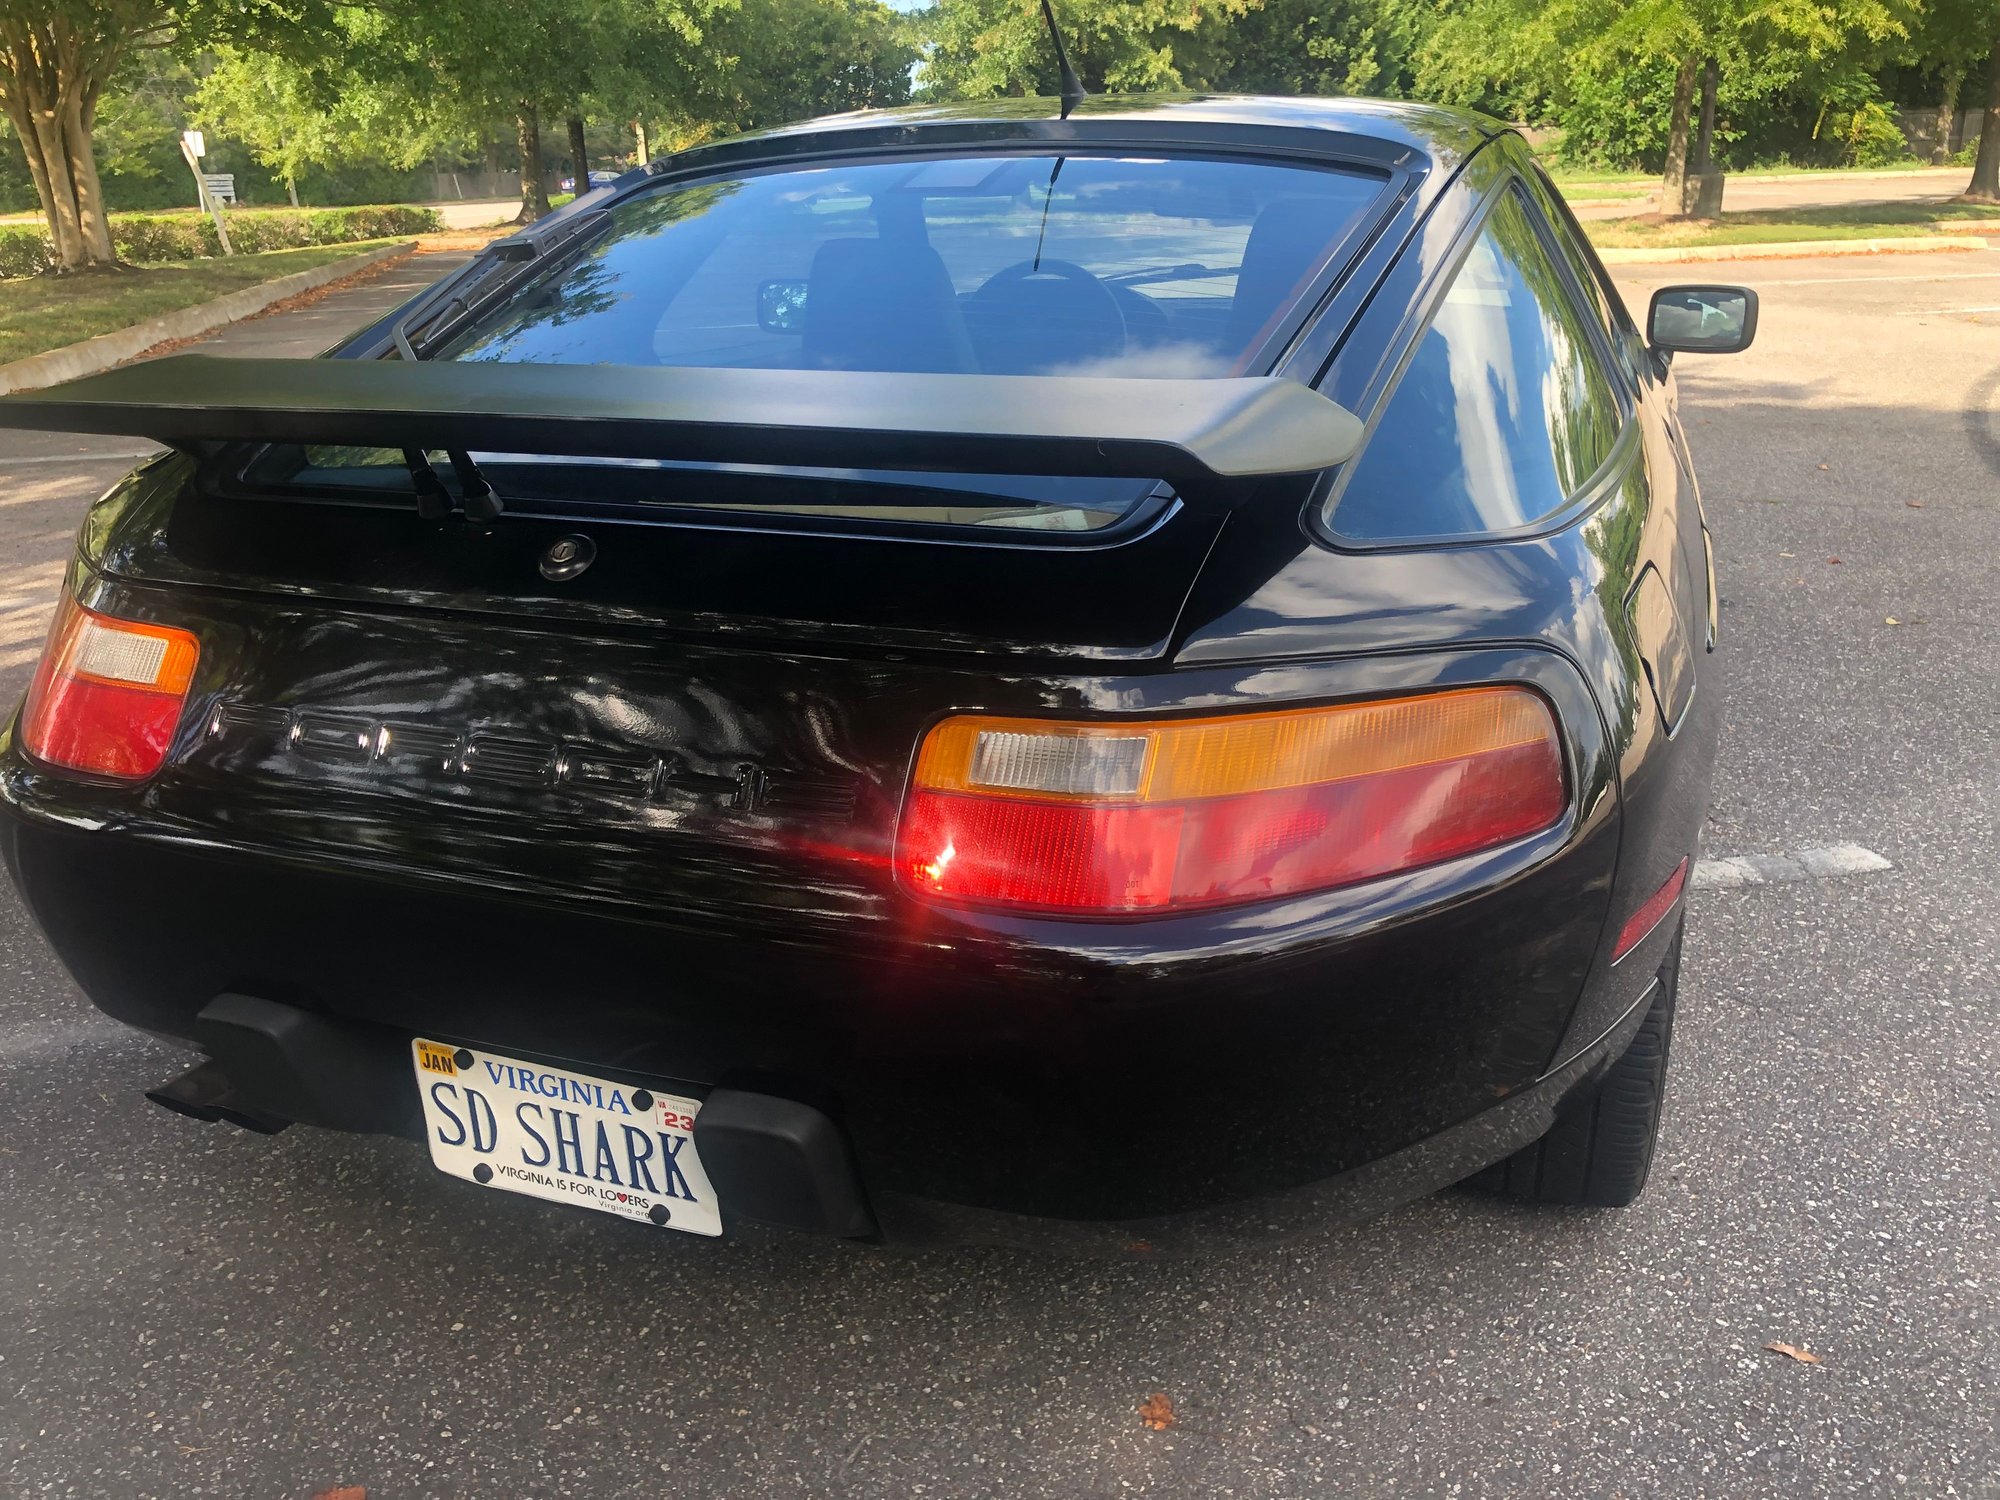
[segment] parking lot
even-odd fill
[[[1824,864],[1738,866],[1801,878],[1712,886],[1693,896],[1674,1075],[1652,1188],[1626,1212],[1536,1211],[1457,1191],[1329,1236],[1195,1260],[1062,1261],[986,1249],[895,1255],[754,1230],[720,1242],[678,1237],[445,1179],[416,1145],[294,1129],[267,1139],[169,1117],[140,1094],[181,1066],[176,1052],[96,1016],[64,977],[10,891],[0,902],[0,1493],[302,1499],[336,1484],[366,1486],[370,1500],[425,1496],[1537,1496],[2000,1495],[2000,561],[2000,251],[1621,269],[1629,302],[1670,280],[1749,281],[1764,297],[1758,346],[1737,360],[1683,359],[1681,393],[1720,559],[1727,721],[1706,853],[1720,859],[1862,845],[1891,868],[1816,876]],[[25,683],[82,506],[121,470],[133,444],[9,436],[0,445],[0,692]],[[225,346],[309,353],[390,293],[378,287],[227,334]],[[1177,1421],[1153,1431],[1137,1409],[1163,1391]]]

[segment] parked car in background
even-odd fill
[[[1641,1190],[1653,1152],[1675,1005],[1684,892],[1704,813],[1717,724],[1713,554],[1672,399],[1671,356],[1747,345],[1756,299],[1737,287],[1670,288],[1643,336],[1520,138],[1468,113],[1356,99],[1091,99],[1066,119],[1035,99],[847,117],[689,150],[521,233],[315,362],[173,356],[0,402],[0,423],[153,437],[169,444],[91,509],[35,682],[0,752],[0,846],[28,904],[80,985],[105,1011],[202,1054],[153,1096],[182,1114],[273,1130],[289,1122],[411,1136],[448,1176],[707,1235],[751,1219],[852,1238],[1194,1245],[1365,1214],[1468,1177],[1544,1203],[1624,1204]]]

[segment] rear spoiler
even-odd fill
[[[0,427],[145,437],[200,455],[229,442],[268,442],[589,457],[623,457],[838,468],[1145,478],[1233,505],[1261,478],[1312,473],[1342,463],[1357,449],[1363,428],[1353,415],[1303,384],[1276,377],[1180,379],[1046,375],[1035,376],[327,359],[257,359],[176,354],[0,400]]]

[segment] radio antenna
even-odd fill
[[[1041,10],[1057,55],[1060,77],[1061,118],[1066,120],[1075,107],[1086,97],[1086,92],[1069,60],[1050,0],[1040,0]]]

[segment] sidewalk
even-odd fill
[[[47,619],[83,510],[107,485],[157,447],[141,439],[0,430],[0,611],[0,698],[18,693],[39,653]],[[185,347],[202,353],[233,356],[308,357],[370,322],[470,258],[467,252],[447,252],[409,257],[369,281],[330,292],[304,305],[231,324]]]
[[[473,258],[470,250],[415,254],[393,264],[389,270],[362,283],[336,291],[294,309],[278,311],[225,326],[175,351],[246,357],[312,357]]]
[[[241,357],[312,357],[470,260],[470,252],[448,251],[410,256],[370,280],[334,291],[302,305],[229,324],[174,351]],[[24,464],[42,478],[54,478],[64,458],[80,463],[142,453],[150,447],[143,440],[0,430],[0,484],[5,482],[11,465]]]

